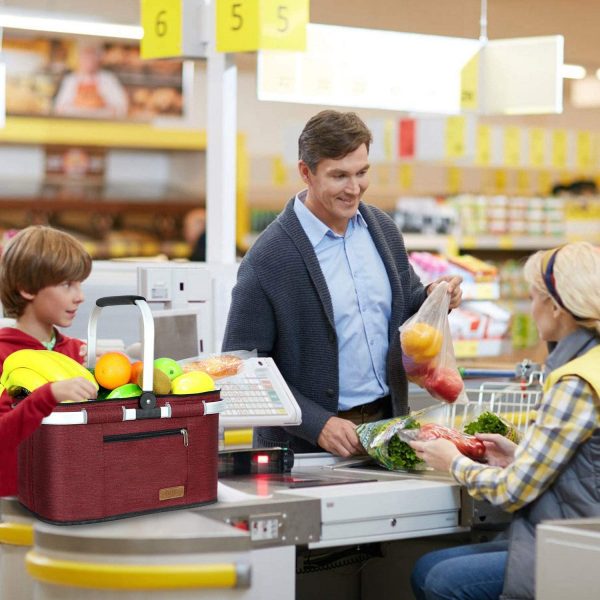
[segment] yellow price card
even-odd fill
[[[141,20],[144,34],[140,45],[140,54],[143,59],[147,59],[180,56],[182,52],[182,0],[142,0],[141,7]]]
[[[544,129],[538,128],[532,128],[529,132],[529,161],[531,166],[536,167],[543,167],[546,163],[546,133]]]
[[[517,171],[517,191],[521,194],[525,194],[529,191],[530,187],[530,181],[529,172],[521,169]]]
[[[453,194],[458,194],[462,187],[462,169],[455,167],[449,167],[447,171],[447,185],[448,193]]]
[[[576,142],[576,167],[584,169],[590,167],[592,164],[592,137],[590,132],[586,131],[581,131],[577,133]]]
[[[465,154],[465,148],[466,144],[465,140],[466,132],[466,122],[464,117],[460,116],[452,116],[447,118],[445,132],[445,154],[446,158],[462,158]]]
[[[555,130],[552,134],[552,166],[558,168],[562,168],[566,167],[567,161],[567,134],[566,130]]]
[[[521,147],[521,137],[520,130],[518,127],[510,126],[505,128],[504,133],[504,164],[507,166],[519,166],[520,162]]]
[[[219,52],[247,52],[261,49],[278,50],[305,51],[306,46],[306,27],[309,17],[309,0],[218,0],[216,16],[216,47]]]
[[[412,188],[414,176],[413,167],[411,164],[401,164],[398,169],[398,182],[402,190],[408,190]]]
[[[492,138],[491,127],[487,125],[478,125],[476,130],[475,151],[475,164],[481,166],[489,165],[491,161],[492,145]]]

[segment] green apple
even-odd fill
[[[214,380],[207,373],[200,371],[192,371],[179,376],[172,381],[172,394],[192,394],[205,392],[215,390]]]
[[[173,359],[165,357],[154,359],[154,368],[158,369],[167,375],[171,381],[182,374],[183,372],[182,368],[177,361]]]
[[[141,388],[137,384],[131,383],[127,383],[112,390],[106,397],[106,399],[121,398],[130,398],[139,397],[142,392]]]

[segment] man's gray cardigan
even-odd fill
[[[287,446],[298,452],[318,451],[317,440],[326,421],[337,414],[339,389],[338,350],[331,297],[315,252],[294,211],[292,198],[278,217],[261,235],[240,264],[222,347],[224,351],[257,349],[259,356],[272,356],[302,410],[302,425],[295,427],[265,427],[255,430],[255,444],[259,446]],[[392,292],[392,299],[387,367],[393,415],[408,414],[408,387],[405,373],[402,366],[398,327],[419,309],[426,296],[426,291],[410,265],[402,236],[392,219],[380,209],[361,202],[359,208],[388,274]]]

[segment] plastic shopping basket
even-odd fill
[[[195,506],[215,502],[217,495],[218,447],[218,414],[224,406],[218,391],[195,394],[155,396],[152,390],[153,368],[144,368],[141,398],[101,400],[58,405],[31,437],[21,444],[19,451],[19,471],[18,496],[20,502],[40,519],[51,523],[68,524],[101,521],[158,511]],[[91,315],[88,330],[88,365],[95,366],[97,321],[102,307],[133,304],[141,310],[143,321],[143,364],[152,367],[154,347],[154,324],[151,311],[144,298],[137,296],[117,296],[98,299]]]

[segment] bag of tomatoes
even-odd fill
[[[410,318],[399,328],[402,351],[402,360],[408,379],[428,391],[435,398],[446,403],[463,402],[467,400],[463,382],[457,368],[448,320],[450,297],[447,291],[448,286],[447,282],[441,282],[426,299],[417,313]]]

